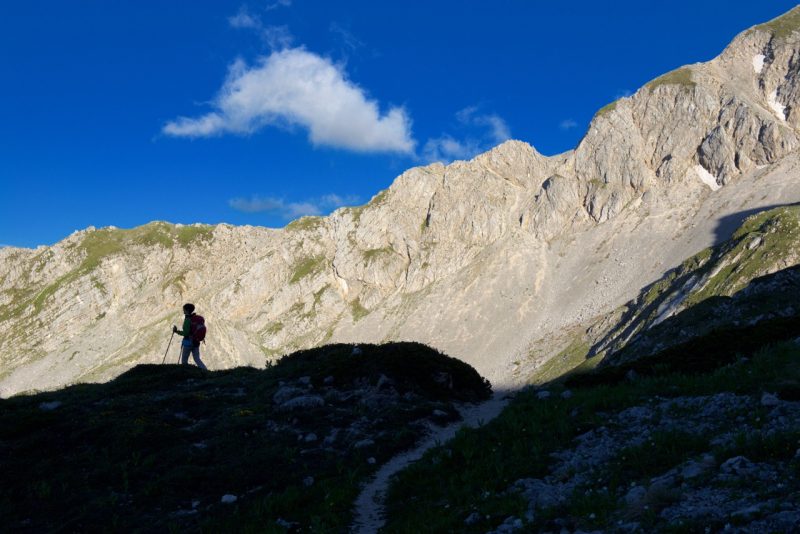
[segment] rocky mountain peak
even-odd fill
[[[30,388],[51,387],[79,379],[107,379],[136,363],[152,361],[184,300],[192,300],[202,308],[211,328],[210,361],[220,367],[245,363],[257,365],[286,352],[334,341],[420,340],[468,361],[495,382],[509,377],[509,361],[527,356],[536,340],[581,325],[634,297],[640,288],[710,243],[720,220],[746,210],[800,199],[800,186],[791,179],[799,143],[798,10],[742,33],[716,59],[676,69],[598,111],[576,149],[549,158],[522,141],[508,141],[471,160],[411,168],[363,206],[342,208],[327,217],[304,217],[279,230],[253,227],[178,226],[156,222],[131,230],[110,228],[79,231],[55,246],[32,250],[0,250],[0,387],[3,395]],[[55,325],[37,338],[24,335],[46,323]],[[132,326],[126,331],[113,328],[122,321]]]

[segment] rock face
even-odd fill
[[[796,319],[800,314],[796,304],[800,298],[800,257],[800,206],[786,206],[760,212],[748,218],[730,239],[719,245],[704,250],[693,256],[652,284],[642,289],[638,296],[596,323],[586,331],[588,357],[604,355],[601,365],[619,364],[655,354],[715,331],[738,329],[781,319]],[[773,330],[772,336],[780,334]]]
[[[204,358],[212,369],[244,364],[258,365],[289,351],[330,342],[413,340],[428,343],[470,363],[500,387],[515,382],[515,362],[526,359],[545,360],[569,342],[564,332],[587,325],[635,297],[640,289],[703,248],[723,239],[752,210],[800,200],[800,182],[796,179],[800,93],[800,8],[778,19],[743,32],[714,60],[677,69],[598,111],[581,143],[572,151],[547,158],[525,143],[511,140],[469,161],[409,169],[365,206],[341,209],[326,218],[302,217],[282,230],[248,227],[180,227],[157,222],[132,230],[107,229],[79,231],[52,247],[0,250],[0,394],[54,387],[79,380],[104,380],[136,364],[160,361],[183,301],[193,301],[207,320],[209,335]]]

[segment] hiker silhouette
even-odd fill
[[[207,370],[207,368],[200,358],[200,342],[204,341],[206,329],[203,317],[194,313],[195,307],[192,303],[186,303],[183,307],[183,311],[185,315],[182,330],[178,330],[173,324],[173,333],[178,333],[184,337],[181,346],[181,352],[180,363],[187,366],[190,353],[195,363],[200,369]]]

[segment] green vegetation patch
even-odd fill
[[[647,440],[639,444],[622,448],[604,471],[602,478],[614,487],[621,487],[633,481],[637,483],[645,483],[652,477],[662,474],[667,470],[678,465],[689,457],[710,450],[710,445],[708,437],[685,430],[675,429],[669,432],[657,431],[650,435]]]
[[[105,228],[88,232],[78,244],[74,245],[74,250],[83,257],[78,266],[35,293],[30,301],[19,304],[32,305],[36,314],[42,309],[46,301],[60,289],[97,269],[106,258],[123,253],[137,246],[152,247],[156,246],[168,248],[175,246],[189,247],[211,239],[214,227],[206,225],[184,226],[180,227],[162,222],[154,222],[132,229]],[[1,312],[9,315],[19,315],[19,305],[14,313],[8,310]]]
[[[615,110],[617,106],[618,100],[609,103],[599,109],[595,114],[594,118],[596,119],[601,117]]]
[[[264,328],[262,332],[267,335],[274,335],[280,332],[284,328],[284,324],[279,321],[275,321],[270,323]]]
[[[357,206],[359,207],[346,208],[347,213],[349,213],[352,217],[354,224],[359,225],[361,217],[366,206]]]
[[[177,241],[181,246],[186,247],[201,242],[207,242],[211,240],[213,236],[214,226],[208,225],[194,225],[190,226],[183,226],[177,229]]]
[[[159,246],[170,248],[176,244],[186,247],[210,240],[213,234],[214,226],[208,225],[201,225],[179,226],[163,222],[153,222],[142,226],[131,229],[103,228],[88,233],[77,246],[86,254],[86,260],[90,269],[95,267],[106,257],[128,250],[133,246]]]
[[[777,39],[784,39],[800,29],[800,7],[795,7],[784,15],[766,23],[756,26],[756,29],[766,31],[772,33]]]
[[[614,360],[618,354],[632,356],[641,351],[642,343],[667,347],[686,337],[680,333],[683,329],[704,334],[710,330],[731,327],[723,324],[730,313],[721,310],[732,304],[728,298],[747,298],[739,293],[759,277],[796,262],[796,251],[800,243],[800,206],[791,205],[760,212],[746,218],[729,240],[699,252],[643,290],[635,301],[624,306],[621,311],[622,320],[606,335],[606,340],[612,340],[611,344],[603,343]],[[738,301],[737,309],[749,314],[744,321],[754,320],[790,305],[788,291],[761,297],[747,301]],[[670,306],[682,319],[673,316],[655,327],[654,323]]]
[[[386,246],[386,247],[365,250],[363,253],[364,260],[366,265],[369,265],[381,257],[389,256],[395,251],[390,247]]]
[[[301,259],[294,267],[289,280],[290,284],[294,284],[306,277],[321,272],[324,268],[326,261],[325,256],[320,255]]]
[[[267,369],[242,368],[205,373],[192,366],[140,365],[107,384],[83,384],[52,392],[0,400],[0,513],[5,531],[55,532],[135,531],[143,527],[152,532],[284,532],[277,520],[294,523],[296,532],[345,532],[352,520],[352,505],[363,483],[383,463],[424,436],[434,410],[441,410],[443,423],[458,418],[454,402],[484,400],[490,395],[490,387],[470,366],[417,343],[374,346],[333,345],[286,356]],[[392,401],[369,405],[359,401],[365,384],[375,388],[383,375],[397,392]],[[280,404],[294,395],[317,395],[325,401],[298,409],[282,409]],[[221,503],[223,495],[237,496],[234,504]],[[356,447],[354,443],[367,438],[373,441]],[[56,435],[58,454],[52,452]]]
[[[330,284],[324,284],[320,289],[313,293],[313,303],[312,305],[315,309],[321,302],[323,294],[330,288]]]
[[[23,289],[14,287],[1,291],[6,303],[0,306],[0,323],[12,319],[25,311],[26,305],[34,291],[28,288]]]
[[[688,88],[694,87],[696,84],[692,78],[692,72],[690,68],[686,67],[682,67],[663,75],[648,83],[646,86],[651,92],[657,88],[664,85],[676,85]]]
[[[530,383],[535,384],[544,384],[560,377],[584,363],[590,348],[590,344],[580,336],[575,339],[564,349],[537,368],[531,378]]]
[[[740,290],[766,269],[778,264],[782,259],[794,254],[800,241],[800,207],[793,206],[778,208],[757,214],[746,219],[742,225],[733,235],[729,245],[718,249],[713,264],[723,266],[707,280],[703,288],[687,298],[686,305],[691,306],[713,296],[729,296]]]
[[[291,231],[312,231],[324,227],[324,221],[322,217],[316,216],[305,216],[292,221],[286,225],[285,229]]]
[[[350,308],[352,317],[354,322],[357,322],[368,315],[371,312],[361,304],[360,299],[361,298],[357,298],[350,303]]]
[[[800,431],[796,430],[778,431],[769,434],[740,432],[736,435],[732,445],[718,450],[717,457],[727,457],[744,456],[754,462],[762,462],[777,459],[786,461],[794,459],[800,440]]]
[[[367,205],[371,207],[376,207],[382,205],[387,201],[389,192],[387,188],[378,192],[370,201]]]
[[[704,267],[715,252],[714,248],[710,247],[705,249],[684,261],[679,267],[670,271],[663,277],[646,288],[643,295],[639,299],[644,306],[648,306],[662,300],[663,297],[667,296],[669,290],[675,290],[674,284],[678,279],[685,281],[686,277]]]
[[[360,222],[361,217],[365,209],[377,207],[384,204],[388,198],[388,188],[377,193],[366,205],[349,208],[347,208],[348,212],[352,215],[353,221],[357,226]]]

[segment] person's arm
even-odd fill
[[[182,330],[178,330],[174,326],[174,333],[178,333],[180,335],[184,337],[189,337],[191,334],[191,319],[187,314],[184,321]]]

